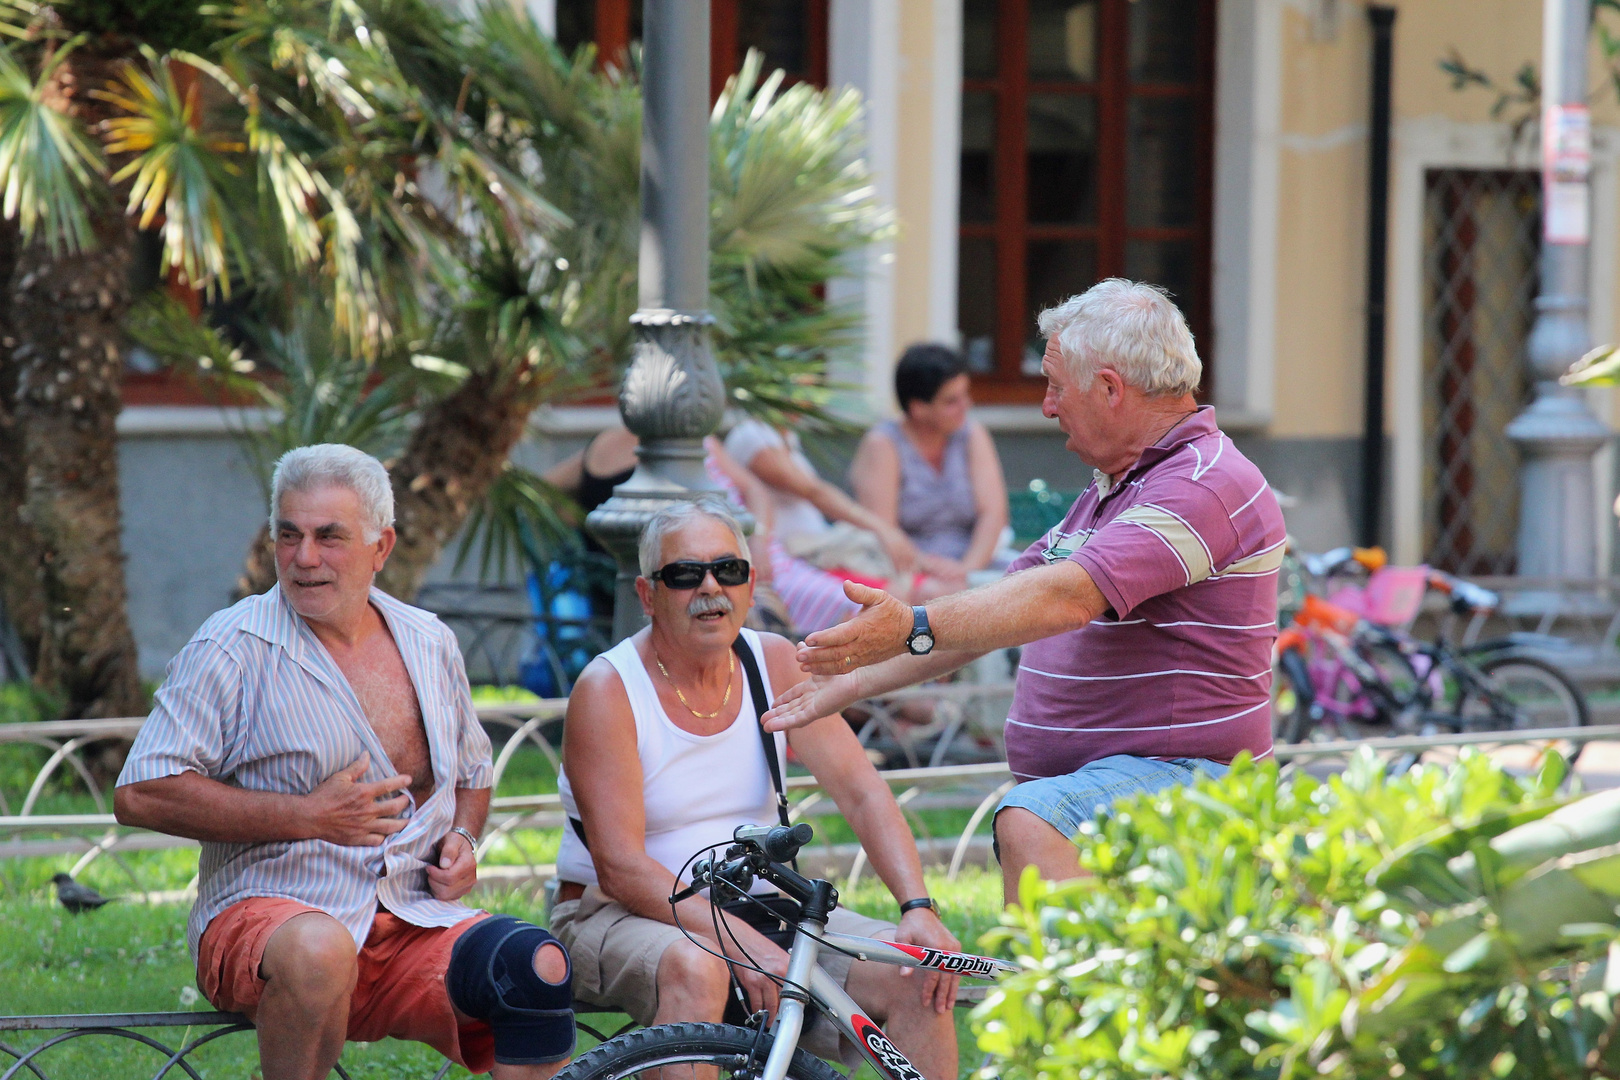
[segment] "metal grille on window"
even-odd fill
[[[1424,478],[1425,554],[1428,564],[1460,574],[1512,574],[1515,570],[1515,543],[1518,524],[1518,450],[1505,435],[1505,427],[1529,399],[1532,390],[1523,358],[1538,284],[1540,183],[1536,173],[1523,171],[1437,170],[1427,173],[1425,216]]]

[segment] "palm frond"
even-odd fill
[[[578,554],[581,549],[577,528],[582,515],[576,502],[537,474],[508,462],[481,503],[473,509],[456,553],[455,569],[459,571],[476,552],[480,580],[509,580],[509,570],[541,569],[560,554]]]
[[[75,38],[56,49],[33,80],[11,50],[0,45],[0,185],[3,189],[0,211],[7,220],[17,220],[25,239],[40,233],[53,253],[82,251],[94,245],[87,204],[98,194],[92,187],[103,170],[101,155],[75,119],[62,112],[50,101],[51,80],[60,66],[83,39]]]
[[[1620,385],[1620,345],[1606,344],[1592,349],[1580,358],[1559,380],[1562,385],[1589,387]]]
[[[144,46],[145,69],[131,61],[124,65],[119,86],[90,93],[122,110],[105,122],[107,154],[130,154],[132,159],[111,177],[114,183],[133,178],[127,208],[145,230],[162,214],[163,264],[176,269],[182,282],[192,287],[230,294],[228,252],[243,262],[241,243],[229,205],[228,181],[242,172],[236,160],[248,147],[241,134],[205,127],[195,80],[184,92],[177,84],[172,66],[178,59],[161,57]]]

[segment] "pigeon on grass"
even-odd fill
[[[78,883],[67,873],[56,873],[52,879],[55,884],[57,897],[61,905],[76,914],[95,910],[115,899],[102,896],[99,892],[89,886]]]

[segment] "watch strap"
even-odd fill
[[[471,831],[461,826],[454,826],[450,831],[455,834],[461,835],[468,843],[476,858],[478,841]]]
[[[899,909],[902,915],[910,911],[925,908],[932,910],[938,915],[939,909],[937,902],[932,897],[922,897],[908,900],[901,903]]]
[[[920,655],[932,650],[932,644],[926,649],[919,651],[913,645],[919,637],[926,635],[932,640],[933,636],[925,605],[914,605],[912,609],[913,613],[913,626],[908,635],[905,642],[907,649],[915,655]]]

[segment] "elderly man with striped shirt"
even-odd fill
[[[487,816],[492,776],[491,745],[476,719],[456,638],[433,614],[401,603],[371,586],[395,544],[392,491],[382,463],[351,447],[330,444],[293,449],[277,463],[272,483],[271,526],[279,584],[211,617],[174,659],[119,779],[114,805],[119,822],[202,840],[197,897],[187,929],[201,988],[217,1009],[245,1013],[257,1028],[263,1080],[318,1080],[329,1075],[346,1042],[403,1037],[427,1043],[472,1071],[508,1080],[549,1078],[572,1053],[573,1027],[567,954],[547,932],[504,916],[491,917],[458,902],[476,884],[475,842]]]
[[[1276,631],[1276,580],[1286,540],[1283,517],[1266,480],[1217,427],[1213,409],[1193,399],[1203,371],[1184,319],[1162,289],[1112,278],[1040,315],[1039,326],[1048,341],[1042,367],[1048,383],[1042,411],[1067,435],[1067,447],[1094,468],[1094,480],[1056,527],[1034,544],[993,584],[913,608],[878,590],[851,584],[846,591],[864,609],[839,626],[808,636],[797,656],[813,677],[778,697],[766,726],[779,731],[840,709],[859,699],[943,675],[994,649],[1024,645],[1006,730],[1007,759],[1018,782],[998,805],[994,825],[1008,899],[1015,899],[1022,870],[1033,864],[1049,880],[1079,873],[1073,835],[1118,796],[1184,783],[1200,773],[1220,775],[1241,751],[1261,758],[1272,752],[1269,708],[1270,654]]]

